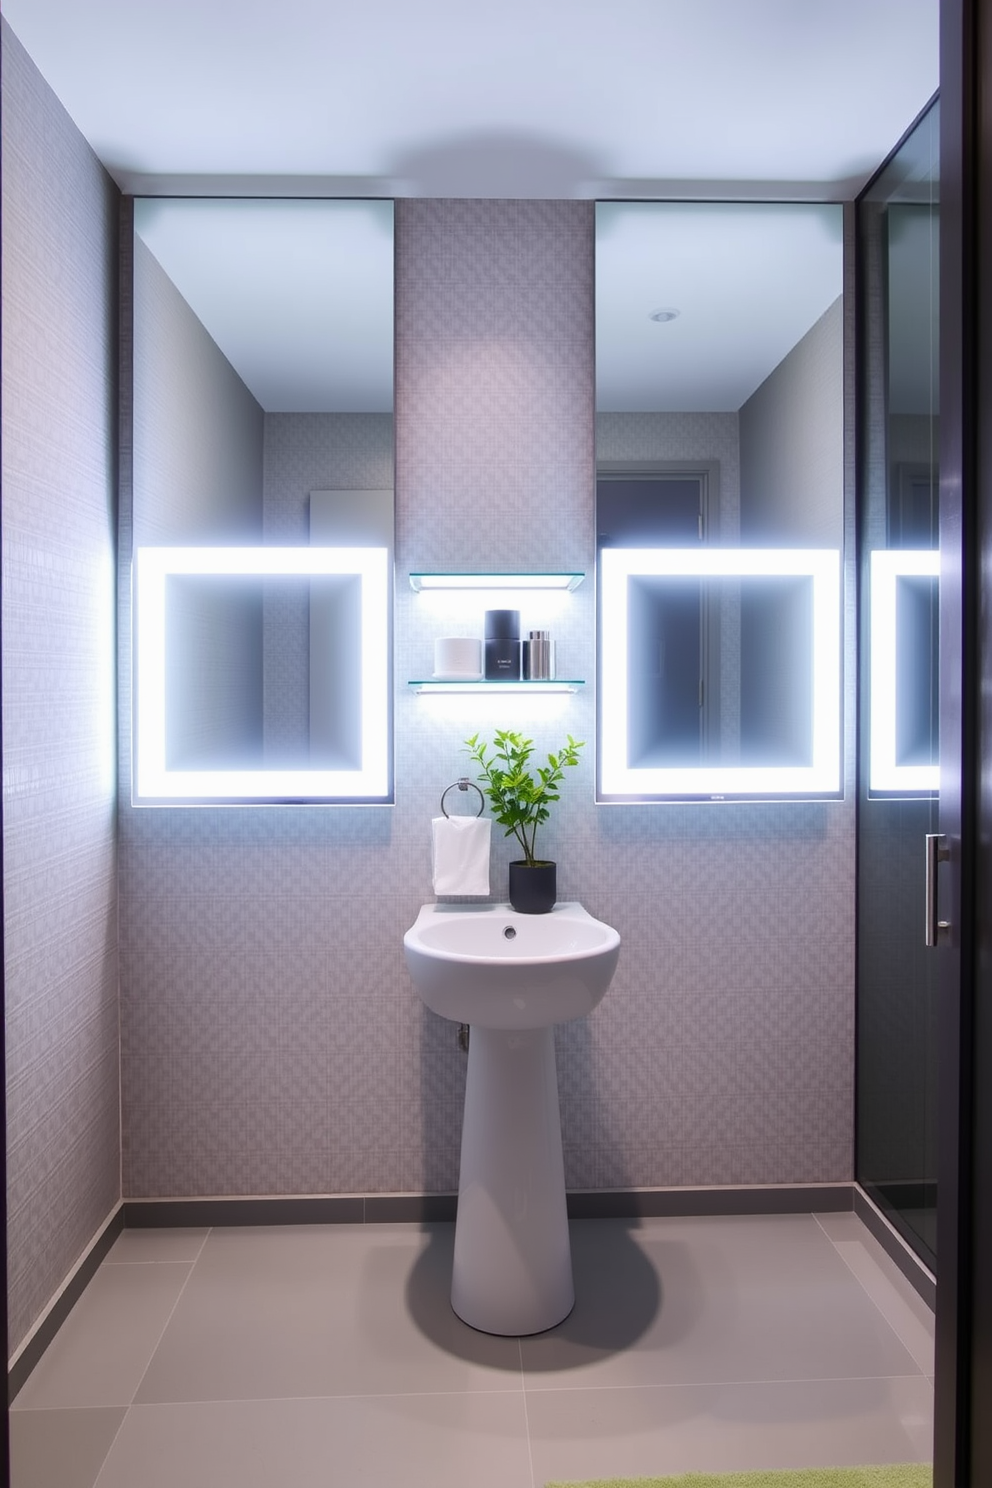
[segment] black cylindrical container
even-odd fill
[[[487,610],[485,614],[485,676],[487,680],[519,680],[521,672],[520,665],[520,612],[516,610]]]

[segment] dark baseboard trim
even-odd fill
[[[422,1194],[404,1193],[330,1196],[216,1197],[169,1199],[131,1199],[124,1201],[124,1224],[126,1228],[221,1226],[255,1226],[316,1223],[422,1223],[455,1221],[457,1198],[456,1193]],[[568,1214],[574,1218],[621,1218],[798,1213],[850,1211],[853,1207],[853,1185],[847,1183],[822,1185],[588,1190],[567,1193]]]
[[[369,1195],[365,1197],[365,1223],[415,1223],[454,1222],[457,1209],[457,1193],[452,1193],[427,1194]]]
[[[225,1198],[219,1197],[139,1200],[129,1199],[124,1202],[124,1222],[126,1228],[151,1228],[278,1225],[299,1224],[362,1223],[364,1219],[364,1202],[362,1196],[350,1196]]]
[[[8,1369],[8,1405],[12,1402],[38,1363],[119,1235],[125,1227],[124,1205],[118,1205],[58,1294]]]
[[[853,1189],[853,1207],[856,1215],[879,1243],[931,1310],[936,1310],[936,1282],[935,1277],[860,1185],[854,1184]]]
[[[170,1199],[129,1199],[124,1202],[124,1224],[126,1228],[257,1226],[304,1224],[418,1223],[455,1220],[457,1194],[373,1194],[369,1195],[289,1196],[231,1198],[221,1197]]]
[[[567,1194],[568,1212],[572,1218],[618,1218],[759,1215],[849,1211],[853,1208],[852,1184],[836,1184],[660,1188],[572,1191]]]

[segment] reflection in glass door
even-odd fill
[[[859,407],[860,697],[858,869],[857,1175],[862,1185],[931,1269],[936,1258],[936,959],[925,943],[925,835],[937,832],[937,629],[938,463],[938,106],[934,102],[858,201],[860,305]]]

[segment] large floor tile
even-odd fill
[[[13,1410],[125,1405],[130,1404],[191,1270],[189,1264],[101,1266],[17,1397]]]
[[[396,1483],[411,1488],[533,1488],[522,1394],[500,1392],[471,1394],[143,1406],[131,1409],[100,1478],[99,1488],[295,1488],[385,1488]]]
[[[925,1368],[928,1317],[914,1296],[906,1296],[854,1216],[804,1216],[576,1222],[572,1226],[577,1302],[572,1316],[548,1334],[521,1340],[488,1337],[464,1326],[450,1309],[453,1226],[312,1226],[127,1233],[104,1264],[14,1405],[16,1488],[254,1488],[404,1484],[404,1488],[540,1488],[547,1479],[928,1458],[934,1393]],[[126,1405],[129,1411],[55,1407]]]
[[[10,1418],[11,1488],[92,1488],[125,1414],[124,1407],[82,1410],[14,1411]]]
[[[136,1397],[143,1403],[471,1390],[522,1390],[519,1347],[515,1339],[492,1338],[465,1327],[450,1310],[451,1225],[423,1231],[411,1226],[332,1226],[214,1230],[208,1239]]]
[[[894,1379],[846,1380],[768,1384],[701,1385],[635,1389],[527,1391],[528,1413],[536,1485],[551,1479],[652,1475],[930,1460],[932,1438],[932,1391],[924,1377]]]
[[[528,1388],[819,1379],[917,1374],[920,1368],[875,1307],[866,1304],[864,1290],[820,1227],[809,1215],[577,1222],[571,1227],[577,1303],[571,1316],[554,1330],[522,1341],[522,1357]]]
[[[154,1228],[126,1229],[119,1235],[104,1261],[105,1265],[127,1263],[195,1262],[207,1237],[208,1229],[204,1228]]]
[[[817,1220],[874,1304],[912,1355],[922,1372],[932,1375],[934,1364],[935,1319],[930,1309],[875,1238],[852,1212],[816,1215]]]

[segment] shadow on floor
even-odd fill
[[[637,1241],[635,1221],[573,1221],[570,1227],[576,1304],[568,1318],[539,1337],[553,1347],[537,1350],[529,1347],[525,1367],[538,1370],[578,1367],[629,1348],[652,1327],[663,1305],[662,1283],[654,1264]],[[463,1359],[500,1368],[520,1368],[515,1349],[511,1363],[504,1341],[470,1328],[454,1315],[450,1302],[454,1233],[453,1225],[426,1226],[430,1239],[409,1275],[406,1290],[408,1312],[421,1332],[440,1348]],[[692,1325],[689,1317],[678,1317],[678,1332]],[[682,1291],[683,1300],[695,1294],[692,1287]]]

